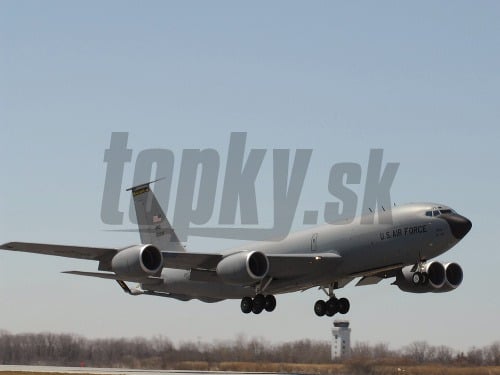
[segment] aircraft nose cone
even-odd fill
[[[453,235],[456,239],[461,240],[469,232],[472,227],[471,221],[465,217],[460,215],[445,215],[447,216],[441,215],[448,223],[450,227],[451,231]]]

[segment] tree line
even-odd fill
[[[232,362],[306,363],[331,363],[331,345],[328,341],[301,340],[284,343],[272,343],[256,338],[248,339],[241,335],[232,340],[209,342],[186,342],[175,344],[167,337],[161,336],[150,338],[121,338],[91,339],[71,334],[35,333],[13,334],[0,330],[0,364],[46,365],[69,366],[117,367],[171,369],[183,362],[200,362],[209,363]],[[358,342],[352,348],[351,357],[345,361],[376,361],[414,363],[431,363],[469,365],[500,365],[500,341],[481,348],[474,347],[465,352],[457,351],[446,346],[434,346],[422,341],[418,341],[398,350],[391,350],[387,344],[373,344]]]

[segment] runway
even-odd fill
[[[277,374],[278,373],[260,372],[241,372],[219,371],[201,371],[179,370],[145,370],[137,369],[115,368],[103,368],[81,367],[67,367],[45,366],[33,366],[11,365],[0,365],[0,372],[23,372],[46,373],[88,374],[113,375],[119,374],[130,375],[174,375],[197,374],[213,374],[236,375],[255,374],[266,375]]]

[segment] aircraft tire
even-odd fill
[[[421,285],[426,285],[428,282],[429,278],[428,273],[424,272],[420,275],[422,276]]]
[[[265,304],[265,299],[264,295],[260,294],[258,294],[254,297],[252,307],[252,312],[255,314],[259,314],[264,310]]]
[[[419,272],[415,272],[412,277],[412,281],[414,285],[420,285],[422,281],[422,274]]]
[[[260,294],[258,294],[254,297],[253,301],[253,305],[263,309],[265,307],[265,303],[266,301],[264,295]]]
[[[314,311],[317,316],[324,316],[326,312],[326,302],[322,300],[319,300],[315,302],[314,307]]]
[[[339,300],[335,298],[330,298],[326,303],[326,315],[330,317],[334,315],[338,312],[339,312]]]
[[[264,309],[264,307],[259,305],[253,304],[252,311],[255,314],[260,314]]]
[[[243,297],[240,304],[242,312],[246,314],[250,313],[252,310],[253,306],[253,302],[251,298],[249,297]]]
[[[339,304],[338,310],[340,314],[346,314],[349,312],[350,308],[350,303],[348,299],[344,298],[340,298],[338,301],[338,306]]]
[[[274,296],[272,295],[267,295],[265,298],[265,302],[264,307],[267,312],[273,312],[276,306],[276,300]]]

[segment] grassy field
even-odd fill
[[[394,374],[417,375],[500,375],[500,366],[471,367],[432,365],[406,366],[395,366],[371,365],[368,363],[344,364],[316,364],[274,363],[252,363],[230,362],[217,363],[197,362],[180,362],[172,370],[211,371],[260,372],[270,372],[304,374],[342,374],[351,375],[362,374],[385,375]],[[0,375],[67,375],[63,373],[24,372],[12,371],[0,371]],[[91,375],[82,373],[78,375]]]

